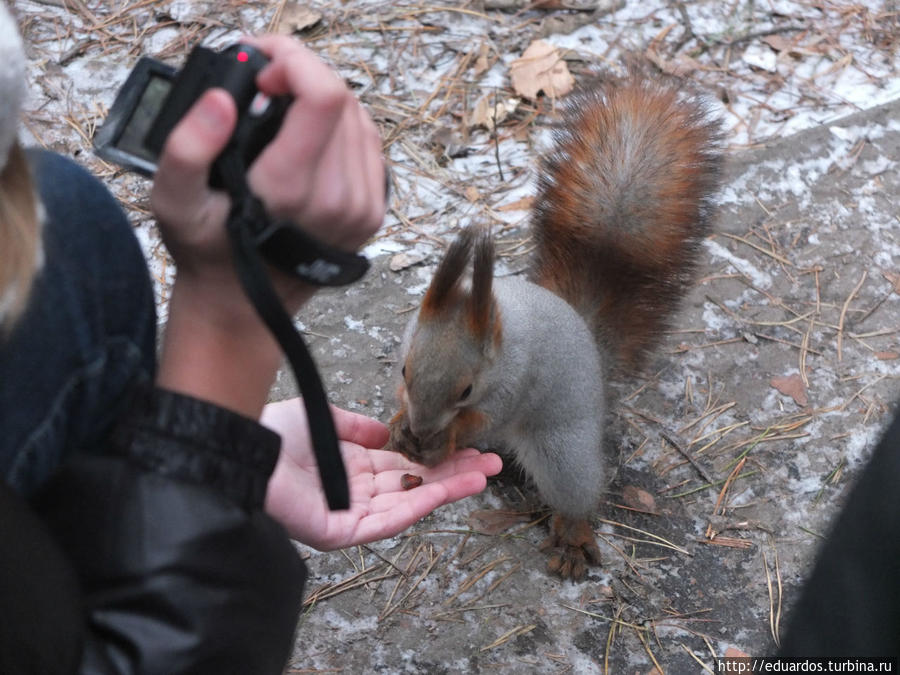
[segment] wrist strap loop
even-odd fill
[[[240,156],[229,148],[220,156],[214,167],[233,202],[226,224],[237,274],[244,290],[259,315],[279,344],[289,363],[302,397],[313,449],[322,486],[330,510],[345,510],[351,505],[346,471],[341,457],[338,439],[325,390],[314,361],[305,343],[274,289],[260,251],[259,237],[254,237],[254,232],[272,231],[271,221],[259,201],[251,192],[246,180],[246,169]],[[299,232],[296,226],[281,223],[280,229],[291,228]],[[295,276],[304,277],[293,270]],[[353,280],[363,274],[363,270]]]

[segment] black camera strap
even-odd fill
[[[229,148],[217,161],[216,168],[233,202],[226,225],[232,249],[236,269],[241,285],[257,312],[281,347],[291,367],[305,407],[309,432],[320,478],[329,508],[333,510],[349,509],[350,497],[346,471],[340,454],[338,438],[324,388],[312,356],[275,290],[253,235],[256,230],[271,221],[260,200],[252,194],[246,180],[246,170],[238,153]]]

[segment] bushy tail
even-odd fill
[[[543,159],[532,224],[536,246],[531,279],[566,299],[585,319],[617,367],[638,366],[643,355],[654,346],[690,282],[701,239],[708,233],[713,195],[717,188],[722,155],[719,123],[700,99],[683,94],[667,84],[633,78],[588,88],[573,96],[554,138],[554,149]]]

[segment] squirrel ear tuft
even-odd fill
[[[472,292],[469,300],[468,315],[471,330],[480,339],[486,339],[493,327],[494,301],[492,290],[494,255],[493,237],[490,231],[486,229],[481,229],[474,244],[474,261],[472,283]]]
[[[462,230],[450,246],[437,269],[421,305],[420,316],[427,319],[436,315],[449,306],[456,295],[462,275],[466,268],[475,238],[475,232],[470,226]]]

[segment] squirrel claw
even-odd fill
[[[600,565],[601,556],[592,527],[586,519],[568,517],[556,513],[550,523],[550,535],[540,545],[541,550],[550,552],[547,568],[549,572],[562,578],[578,581],[584,578],[588,566]]]

